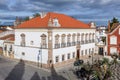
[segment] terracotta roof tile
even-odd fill
[[[14,41],[15,39],[14,35],[12,34],[5,36],[0,38],[0,40],[7,40]]]
[[[52,19],[57,18],[58,19],[61,26],[59,27],[62,28],[90,28],[90,26],[89,25],[82,22],[73,18],[63,14],[53,13],[54,12],[51,12],[47,13],[47,14],[44,18],[38,17],[34,18],[24,22],[16,27],[19,28],[48,28],[49,26],[48,27],[48,22],[50,18]]]

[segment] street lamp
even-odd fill
[[[39,51],[37,59],[38,61],[38,68],[39,66],[39,60],[41,59],[41,69],[42,67],[42,46],[41,46]],[[40,56],[41,54],[41,57]]]

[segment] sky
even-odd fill
[[[65,14],[73,17],[81,21],[88,23],[92,21],[96,23],[96,25],[101,26],[106,26],[108,22],[108,20],[110,20],[114,17],[120,19],[120,0],[0,0],[0,22],[7,22],[14,21],[17,15],[18,16],[23,17],[27,16],[31,16],[35,13],[44,12],[55,12]]]

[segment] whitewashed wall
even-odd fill
[[[25,34],[25,38],[26,46],[31,46],[40,47],[41,39],[40,35],[41,37],[42,34],[46,34],[44,35],[48,36],[47,30],[41,30],[43,29],[39,30],[32,30],[32,31],[28,29],[24,30],[15,30],[15,45],[20,45],[21,41],[21,36],[20,36],[22,33]],[[30,45],[31,40],[32,41],[34,41],[34,44],[32,45]],[[46,38],[46,42],[48,42],[48,38]]]
[[[69,60],[67,58],[67,54],[70,53],[70,59],[74,59],[72,57],[73,52],[75,52],[75,57],[76,55],[76,47],[75,46],[73,47],[68,47],[64,48],[56,49],[53,50],[53,60],[55,64],[55,57],[58,56],[59,56],[59,62],[62,62],[62,55],[65,55],[65,60]]]
[[[38,62],[38,58],[39,50],[41,50],[41,54],[39,56],[39,62],[41,62],[41,56],[42,58],[42,63],[43,63],[47,64],[48,56],[48,50],[44,49],[34,48],[25,47],[15,46],[15,52],[14,57],[18,59],[21,59],[31,61]],[[26,55],[22,55],[23,51],[25,54]]]
[[[40,29],[21,29],[17,30],[19,29],[15,30],[15,52],[14,57],[18,59],[21,59],[22,57],[22,59],[31,61],[38,62],[38,58],[37,60],[38,56],[38,54],[40,49],[41,37],[39,37],[43,34],[45,34],[47,37],[48,32],[47,34],[47,30],[43,29],[38,30]],[[42,49],[42,63],[47,63],[48,57],[48,50],[46,49]],[[26,47],[21,47],[20,44],[21,40],[21,36],[20,36],[23,32],[25,35],[25,37]],[[33,45],[30,44],[31,41],[34,41]],[[22,56],[22,52],[26,53],[24,54],[26,55]],[[46,36],[46,40],[48,43],[48,39]],[[41,59],[41,54],[40,56],[40,61]]]
[[[95,29],[54,29],[53,32],[53,38],[52,36],[53,40],[53,49],[55,47],[54,43],[55,45],[55,35],[59,34],[60,36],[59,40],[60,38],[59,42],[60,40],[60,45],[61,43],[61,35],[64,34],[66,35],[71,34],[71,35],[75,33],[76,34],[75,41],[76,43],[77,41],[77,34],[80,33],[80,36],[83,32],[84,34],[89,33],[87,34],[91,33],[95,33]],[[76,55],[76,46],[73,46],[69,47],[55,49],[53,51],[53,60],[55,64],[55,57],[58,56],[59,56],[59,62],[62,62],[62,55],[65,55],[65,60],[67,60],[67,54],[70,53],[70,59],[72,59],[72,53],[75,52],[75,57]],[[95,51],[95,43],[90,43],[86,44],[80,45],[80,54],[83,49],[84,53],[85,53],[86,48],[88,52],[87,52],[89,56],[89,49],[93,50],[91,49],[94,48],[94,53]],[[65,38],[65,42],[67,43],[67,35]],[[71,37],[71,43],[72,41],[72,35]],[[95,40],[95,35],[94,38]],[[81,41],[81,36],[80,39]]]

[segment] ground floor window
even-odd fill
[[[85,55],[84,54],[83,49],[81,52],[81,56]]]
[[[68,53],[67,58],[68,59],[70,59],[70,53]]]
[[[55,61],[58,62],[59,62],[59,56],[56,56]]]
[[[62,61],[66,60],[65,59],[65,55],[62,55]]]
[[[85,55],[87,55],[87,48],[85,51]]]
[[[26,53],[22,52],[22,56],[25,56],[25,54]]]
[[[75,53],[74,51],[72,57],[75,58]]]

